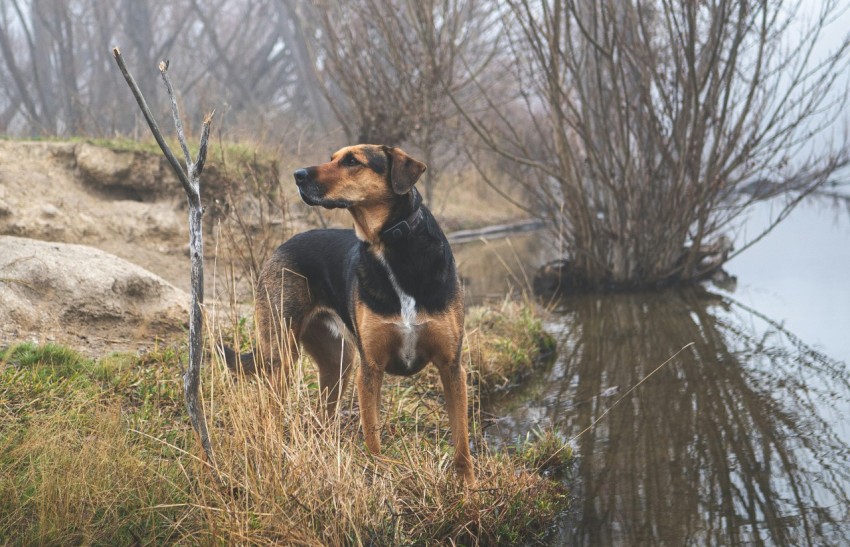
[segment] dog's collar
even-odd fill
[[[423,217],[421,207],[417,207],[410,216],[398,223],[381,232],[381,238],[388,243],[393,243],[401,240],[408,236],[420,223]]]

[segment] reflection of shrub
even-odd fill
[[[617,541],[626,545],[645,543],[647,530],[665,530],[663,542],[678,545],[693,542],[693,530],[702,530],[699,544],[718,545],[752,543],[754,537],[762,544],[850,544],[850,537],[842,526],[850,500],[850,448],[841,435],[843,408],[850,395],[847,366],[814,350],[780,325],[731,300],[700,289],[633,294],[576,296],[565,301],[565,346],[558,369],[565,374],[553,384],[564,392],[546,391],[547,414],[564,423],[582,457],[576,483],[593,486],[582,520],[584,537],[603,537],[612,530],[624,531]],[[836,501],[832,505],[822,504],[825,492]],[[619,389],[620,396],[606,397]]]

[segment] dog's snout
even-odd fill
[[[297,170],[293,173],[296,183],[300,184],[307,180],[308,175],[308,171],[306,169],[302,168]]]

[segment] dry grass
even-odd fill
[[[3,412],[0,435],[0,539],[13,544],[131,544],[144,537],[145,542],[165,542],[174,538],[179,529],[162,524],[179,521],[185,512],[178,508],[154,509],[161,500],[186,500],[185,478],[171,448],[149,441],[136,431],[144,431],[176,440],[187,438],[179,411],[183,405],[173,379],[158,380],[158,371],[135,359],[110,357],[94,364],[70,350],[55,345],[37,346],[25,344],[8,349],[0,360],[0,406]]]
[[[221,429],[213,427],[212,435],[217,439],[218,468],[228,487],[223,490],[210,481],[202,492],[203,505],[221,509],[210,514],[214,526],[229,542],[270,543],[281,541],[309,544],[405,544],[427,542],[491,543],[509,538],[533,538],[565,504],[563,486],[543,478],[518,458],[490,453],[482,443],[476,458],[478,483],[468,491],[459,486],[451,467],[451,453],[445,421],[430,397],[417,394],[417,390],[402,382],[385,385],[383,455],[379,459],[369,455],[363,445],[355,412],[342,412],[339,418],[325,425],[317,414],[317,388],[309,373],[295,375],[305,377],[281,397],[263,382],[240,382],[235,389],[222,391],[220,406],[227,409],[220,416]]]
[[[478,413],[473,411],[473,435],[478,483],[470,490],[458,486],[451,464],[452,453],[441,392],[428,375],[384,385],[382,458],[367,454],[350,392],[339,416],[327,424],[317,415],[318,389],[311,364],[297,362],[294,385],[283,392],[259,380],[234,381],[220,362],[205,368],[204,396],[216,460],[215,473],[195,455],[198,449],[183,413],[179,374],[180,352],[168,347],[140,356],[120,355],[89,361],[62,347],[24,345],[9,348],[0,360],[0,537],[17,544],[76,543],[115,544],[147,543],[358,544],[504,543],[539,539],[567,504],[566,487],[540,470],[540,454],[552,451],[552,437],[530,440],[514,452],[492,452],[478,432]],[[478,346],[486,346],[487,327],[479,327]],[[472,408],[477,408],[479,389],[471,389]]]

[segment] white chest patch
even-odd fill
[[[398,296],[401,309],[399,322],[394,322],[398,328],[402,339],[402,343],[399,352],[399,356],[408,366],[412,366],[415,359],[418,334],[416,328],[419,324],[417,320],[416,305],[415,299],[404,291],[400,286],[394,274],[382,255],[376,255],[380,263],[384,266],[391,284]]]

